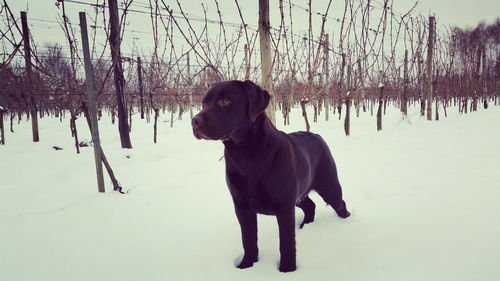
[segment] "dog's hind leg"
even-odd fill
[[[339,183],[333,185],[327,186],[322,186],[315,189],[325,202],[331,206],[336,212],[339,217],[343,218],[347,218],[350,214],[348,211],[344,200],[342,200],[342,195]]]
[[[317,172],[314,184],[314,188],[327,204],[329,204],[336,212],[339,217],[343,218],[347,218],[350,214],[347,209],[344,201],[342,198],[342,190],[341,186],[339,182],[336,168],[335,164],[332,158],[329,165],[324,165],[323,171],[317,171]]]
[[[300,229],[302,229],[305,224],[309,223],[314,221],[315,213],[315,205],[313,201],[307,196],[301,200],[296,206],[300,208],[301,208],[304,213],[304,218],[301,224],[300,225]]]

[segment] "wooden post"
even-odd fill
[[[310,130],[310,125],[307,117],[307,113],[305,105],[310,101],[306,98],[302,98],[300,102],[301,107],[302,111],[302,114],[304,118],[306,126],[306,131],[309,132]]]
[[[286,126],[287,125],[287,121],[289,121],[289,117],[290,103],[289,97],[290,87],[290,75],[287,75],[287,80],[286,85],[284,98],[283,105],[283,112],[284,126]]]
[[[365,92],[364,81],[364,76],[362,72],[361,61],[361,59],[358,59],[358,63],[359,75],[360,82],[361,100],[363,108],[363,112],[366,112]],[[358,116],[359,118],[359,113]]]
[[[141,62],[141,58],[139,57],[137,57],[137,68],[139,84],[140,103],[141,110],[140,108],[141,115],[141,119],[144,119],[144,99],[143,82],[142,71]]]
[[[250,78],[250,67],[249,54],[248,45],[246,44],[244,44],[244,48],[245,56],[244,54],[245,62],[245,80],[249,80]]]
[[[472,109],[473,111],[477,111],[477,106],[479,101],[480,93],[482,92],[481,77],[481,64],[482,54],[481,54],[483,50],[482,46],[478,46],[477,49],[476,68],[474,71],[474,82],[475,86],[473,92],[473,100]]]
[[[408,78],[408,50],[405,50],[404,64],[403,83],[403,92],[401,100],[401,111],[403,115],[403,118],[406,118],[407,114],[407,98]]]
[[[433,81],[433,88],[435,100],[435,120],[438,121],[439,119],[439,115],[438,108],[439,104],[438,89],[438,83],[439,71],[439,67],[436,66],[436,73],[435,78]]]
[[[273,124],[277,123],[276,122],[274,107],[275,102],[272,87],[272,70],[270,38],[270,32],[269,9],[269,0],[259,0],[259,31],[260,47],[261,61],[262,83],[262,88],[268,91],[271,97],[269,106],[267,107],[266,112],[267,115]]]
[[[114,75],[116,95],[117,105],[118,109],[119,129],[121,144],[122,148],[132,148],[129,131],[129,125],[127,119],[127,110],[125,102],[124,93],[125,82],[121,60],[120,47],[120,32],[117,0],[108,0],[109,10],[109,14],[110,30],[109,39],[112,58],[114,71]]]
[[[383,74],[382,70],[380,70],[379,75],[379,86],[378,84],[379,92],[379,105],[377,113],[377,131],[383,130],[382,129],[382,115],[383,97],[383,91],[384,87],[383,80]]]
[[[481,77],[481,89],[483,101],[483,108],[486,109],[488,108],[488,94],[486,76],[487,71],[486,70],[486,48],[484,44],[482,46],[482,55],[481,62],[482,60]]]
[[[345,54],[343,53],[340,55],[342,56],[342,60],[340,78],[339,87],[337,91],[338,105],[339,120],[341,120],[342,104],[342,94],[343,84],[345,69],[346,60],[345,59]]]
[[[424,84],[425,76],[423,73],[422,68],[423,61],[421,57],[421,53],[417,51],[417,58],[418,62],[417,65],[417,69],[418,75],[417,73],[418,81],[418,85],[417,85],[420,101],[420,115],[423,116],[425,115],[425,97],[423,93]]]
[[[325,34],[325,38],[323,43],[324,55],[323,68],[324,80],[324,99],[323,99],[325,114],[325,121],[329,121],[329,93],[330,89],[329,68],[329,34]]]
[[[29,36],[29,32],[26,12],[21,12],[21,18],[23,34],[23,39],[25,58],[25,64],[26,74],[28,82],[28,87],[30,112],[32,124],[32,128],[33,142],[39,142],[39,135],[38,122],[36,102],[34,97],[32,77],[31,52]]]
[[[350,62],[347,66],[347,82],[347,90],[345,104],[346,102],[346,110],[344,126],[346,136],[350,136],[350,106],[351,100],[350,102],[351,92],[351,67]]]
[[[432,64],[433,57],[433,53],[435,33],[435,19],[432,15],[429,18],[429,35],[428,39],[427,60],[427,120],[432,120],[432,108],[433,92],[432,88],[433,76],[433,62]]]
[[[0,143],[1,145],[5,145],[5,141],[4,118],[4,112],[7,113],[7,112],[2,105],[4,104],[3,101],[2,94],[3,96],[2,90],[0,90]],[[12,112],[11,115],[11,131],[12,129]]]
[[[5,141],[4,124],[4,110],[1,104],[1,92],[0,95],[0,143],[1,145],[5,145]]]
[[[292,105],[294,102],[295,90],[297,78],[296,77],[296,61],[292,62],[291,78],[290,85],[290,91],[289,95],[290,105],[290,111],[292,106]],[[289,121],[288,124],[289,126]]]
[[[193,117],[193,95],[192,82],[190,70],[190,62],[189,51],[187,54],[187,65],[188,87],[189,103],[190,119],[194,118]]]
[[[87,91],[88,95],[88,103],[90,107],[90,119],[91,123],[92,139],[93,143],[97,177],[98,187],[98,192],[105,192],[105,188],[104,183],[102,165],[102,155],[99,135],[97,117],[96,103],[94,89],[94,79],[93,68],[90,59],[89,45],[88,38],[87,30],[86,15],[84,11],[79,13],[80,20],[80,24],[82,40],[86,78]]]

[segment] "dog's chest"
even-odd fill
[[[228,169],[226,172],[228,186],[232,195],[234,200],[239,203],[247,206],[258,213],[270,215],[275,213],[276,207],[278,204],[275,193],[276,191],[276,186],[271,185],[266,176],[259,171],[255,171],[251,169],[246,169],[244,175],[235,169]],[[227,162],[226,165],[232,165]],[[261,176],[256,176],[257,173]],[[234,167],[234,163],[232,163],[233,167]]]

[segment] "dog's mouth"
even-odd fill
[[[193,133],[196,139],[201,140],[220,140],[224,141],[230,138],[228,137],[230,136],[216,137],[210,137],[205,133],[198,130],[193,130]]]
[[[196,139],[197,138],[198,140],[205,139],[203,140],[208,140],[211,138],[209,138],[204,134],[198,131],[194,131],[193,133]]]

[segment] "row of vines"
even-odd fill
[[[305,1],[305,7],[289,1],[279,0],[270,2],[271,7],[279,8],[280,20],[273,19],[270,26],[272,71],[271,90],[274,97],[274,110],[282,113],[286,124],[289,110],[293,107],[309,108],[315,122],[321,111],[327,120],[331,114],[345,114],[348,118],[353,106],[357,115],[379,104],[379,115],[383,114],[381,108],[388,103],[397,105],[405,115],[408,104],[416,104],[429,120],[439,118],[438,113],[454,103],[464,113],[500,103],[500,19],[491,24],[479,24],[476,28],[463,29],[456,27],[436,26],[434,18],[415,14],[417,4],[407,11],[401,12],[393,8],[393,0],[346,0],[342,5],[333,7],[330,0],[321,12],[313,9],[311,0]],[[199,107],[203,96],[213,82],[232,79],[261,81],[261,64],[258,40],[260,29],[256,26],[255,15],[245,14],[238,0],[234,0],[234,10],[239,12],[240,23],[226,21],[217,0],[212,1],[218,18],[207,17],[208,5],[200,5],[204,16],[194,16],[190,12],[195,9],[176,0],[167,5],[166,0],[121,0],[119,4],[119,33],[121,41],[140,32],[128,25],[131,17],[140,15],[149,22],[148,36],[152,36],[147,48],[135,48],[130,55],[121,55],[119,62],[123,67],[123,93],[128,116],[139,112],[142,118],[156,121],[161,112],[181,117]],[[85,78],[78,23],[67,14],[68,4],[86,9],[90,24],[91,50],[98,109],[100,113],[109,112],[114,117],[118,115],[113,70],[117,63],[110,56],[110,43],[99,36],[110,38],[111,28],[107,1],[97,0],[87,2],[68,0],[56,0],[58,32],[64,34],[65,42],[41,47],[35,34],[29,34],[31,47],[27,52],[21,20],[3,0],[0,10],[0,123],[4,143],[4,120],[9,122],[12,131],[16,119],[20,121],[23,117],[53,115],[61,118],[69,113],[73,124],[87,109]],[[309,20],[301,30],[293,15],[299,10]],[[342,17],[336,18],[330,14],[333,9],[342,9]],[[349,134],[349,125],[346,117],[346,134]],[[27,71],[27,56],[32,69]],[[321,24],[313,26],[314,19]]]

